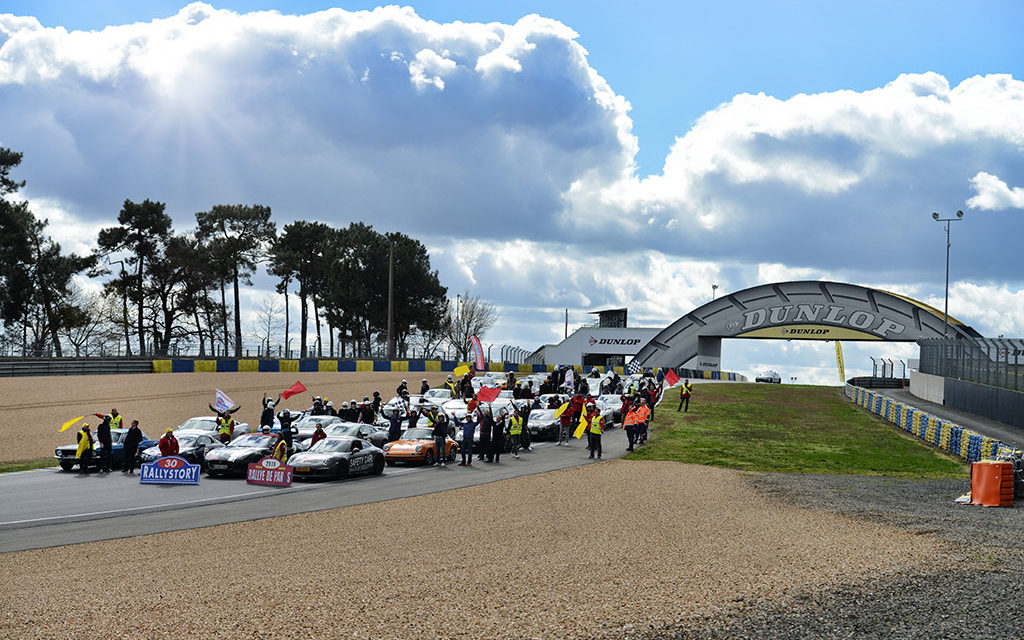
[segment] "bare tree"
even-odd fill
[[[83,311],[78,322],[62,327],[60,333],[63,338],[75,348],[75,357],[90,356],[94,346],[98,351],[99,343],[104,341],[112,329],[116,335],[117,329],[108,320],[105,315],[103,298],[98,294],[87,293],[73,281],[69,288],[69,295],[65,298],[69,304],[79,308]]]
[[[274,337],[280,334],[284,326],[284,304],[278,296],[273,294],[268,294],[255,306],[255,318],[251,325],[251,335],[264,344],[266,344],[268,354]]]
[[[452,345],[456,352],[458,361],[467,361],[471,349],[470,338],[474,335],[481,339],[497,320],[497,312],[492,304],[483,300],[478,296],[471,296],[467,291],[453,299],[447,299],[448,307],[442,325],[442,329],[448,342]]]

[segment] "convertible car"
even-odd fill
[[[205,469],[207,453],[225,446],[213,435],[206,431],[200,430],[180,430],[174,433],[178,442],[179,450],[178,455],[192,464],[197,464]],[[158,446],[155,445],[140,451],[139,458],[141,462],[151,462],[162,457]]]
[[[448,461],[454,461],[458,451],[458,446],[454,439],[446,438],[445,452],[436,452],[432,429],[426,428],[413,428],[405,431],[399,440],[385,444],[383,448],[385,456],[385,460],[388,465],[393,465],[398,462],[421,462],[428,465],[432,464],[439,458],[439,454]]]
[[[121,467],[125,464],[123,442],[128,429],[111,429],[111,438],[112,442],[111,459],[112,467]],[[64,471],[71,471],[75,465],[79,463],[76,457],[78,443],[69,445],[63,445],[55,449],[55,457]],[[155,440],[149,438],[143,432],[143,439],[138,448],[138,452],[158,444]],[[90,466],[98,466],[98,441],[96,441],[96,450],[90,461]]]
[[[235,439],[228,445],[208,452],[206,457],[208,477],[215,477],[222,474],[245,475],[247,471],[249,463],[256,462],[270,454],[278,439],[276,435],[257,433],[243,435]]]
[[[308,451],[297,453],[289,459],[288,464],[294,468],[294,477],[318,477],[336,479],[342,479],[350,475],[365,473],[378,475],[383,472],[385,464],[384,452],[367,441],[352,437],[330,437],[319,441]]]

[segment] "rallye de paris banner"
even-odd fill
[[[247,472],[247,483],[252,484],[275,486],[291,486],[294,467],[282,464],[278,459],[271,457],[265,457],[258,462],[249,464]]]
[[[200,465],[191,464],[186,460],[177,456],[162,457],[150,463],[143,463],[140,469],[139,482],[145,484],[173,484],[198,485],[200,477]]]

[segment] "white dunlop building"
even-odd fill
[[[544,364],[553,365],[595,365],[603,367],[616,366],[623,366],[652,338],[660,332],[663,328],[587,327],[580,327],[560,343],[545,345],[534,354],[540,356]]]

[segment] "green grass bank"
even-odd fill
[[[688,413],[676,412],[679,391],[670,389],[661,405],[656,409],[649,443],[628,455],[628,459],[676,461],[753,471],[804,473],[831,473],[929,478],[958,478],[967,475],[966,465],[893,428],[890,424],[849,402],[838,387],[726,383],[695,385]]]

